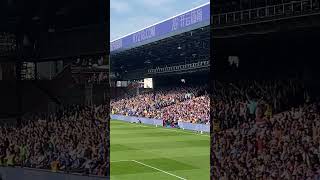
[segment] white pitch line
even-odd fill
[[[164,173],[175,177],[182,180],[188,180],[184,178],[173,174],[168,172],[154,167],[143,163],[135,160],[132,160],[132,161],[142,165],[153,169]]]

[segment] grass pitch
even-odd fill
[[[175,129],[169,129],[160,127],[150,126],[142,124],[134,124],[113,120],[111,122],[110,138],[111,142],[111,151],[110,155],[111,161],[111,180],[195,180],[209,180],[209,167],[210,159],[209,155],[210,151],[210,139],[209,135],[202,135],[192,132]]]

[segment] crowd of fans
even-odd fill
[[[107,120],[109,113],[107,106],[89,107],[74,106],[61,109],[55,113],[42,117],[37,115],[33,115],[24,120],[20,126],[4,126],[0,127],[0,166],[27,167],[45,169],[50,169],[55,172],[62,171],[69,173],[91,174],[92,175],[107,176],[109,163],[107,148],[108,148],[107,141],[108,137],[107,128]]]
[[[180,121],[195,123],[209,123],[210,117],[210,105],[209,95],[208,95],[205,87],[183,87],[179,88],[171,88],[161,89],[155,90],[151,92],[143,92],[138,95],[131,96],[113,100],[111,102],[112,114],[118,114],[122,115],[142,117],[160,119],[164,120],[166,124],[173,125]]]
[[[214,130],[211,136],[212,140],[211,157],[212,162],[211,173],[214,179],[300,179],[320,179],[320,103],[316,101],[313,103],[303,84],[297,81],[246,81],[248,82],[230,83],[220,83],[216,82],[213,95],[212,112],[214,120]]]
[[[212,95],[213,95],[212,102],[212,111],[213,118],[219,120],[219,125],[221,129],[225,129],[233,127],[239,127],[242,123],[255,120],[256,113],[263,111],[268,118],[273,114],[287,109],[295,105],[299,105],[307,95],[304,92],[304,86],[301,82],[295,81],[256,81],[226,82],[223,83],[216,81],[214,85]]]

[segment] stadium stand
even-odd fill
[[[253,178],[258,179],[278,178],[287,179],[318,179],[320,176],[319,137],[319,108],[318,97],[315,97],[310,94],[310,89],[305,82],[284,80],[272,81],[251,81],[249,80],[245,83],[241,82],[232,84],[226,83],[221,83],[219,88],[220,93],[215,93],[212,98],[218,100],[212,103],[212,112],[215,126],[214,132],[211,137],[213,142],[211,151],[212,161],[213,163],[211,168],[213,179],[244,179],[249,179]],[[222,94],[223,91],[229,94]]]
[[[103,179],[109,179],[109,126],[108,73],[109,66],[107,60],[109,35],[107,12],[109,1],[94,2],[85,0],[71,2],[30,0],[32,1],[0,1],[0,98],[0,179],[11,180],[23,179],[27,180],[60,179],[94,180]],[[85,63],[77,65],[77,59]]]
[[[210,3],[208,3],[136,32],[115,40],[111,42],[111,83],[113,87],[118,89],[122,88],[122,92],[112,97],[111,106],[112,114],[138,118],[140,117],[153,119],[157,119],[163,121],[163,126],[168,127],[179,127],[177,122],[182,122],[194,124],[209,124],[210,115],[209,113],[208,76],[210,65]],[[146,79],[151,78],[152,85],[151,88],[146,88]]]
[[[106,133],[106,111],[107,107],[102,106],[98,107],[87,107],[73,106],[75,107],[64,108],[53,114],[43,117],[35,115],[24,119],[21,127],[2,126],[0,130],[1,136],[1,152],[0,165],[13,166],[46,169],[50,169],[55,172],[62,171],[69,173],[75,173],[90,174],[102,176],[106,176],[108,164],[106,158],[107,148],[105,142],[108,137]]]
[[[118,100],[111,102],[112,112],[114,114],[120,114],[130,116],[144,117],[151,118],[162,119],[166,123],[173,127],[179,121],[184,121],[194,123],[209,123],[209,96],[207,93],[203,93],[203,88],[196,87],[198,88],[179,88],[155,90],[153,92],[141,93],[138,95],[131,97],[122,98]]]
[[[6,81],[0,85],[3,85],[4,99],[8,99],[7,102],[12,102],[12,105],[7,104],[1,113],[1,119],[10,118],[9,122],[1,120],[0,132],[1,136],[0,141],[1,153],[0,162],[1,170],[7,169],[1,173],[7,174],[13,170],[7,167],[15,167],[18,174],[22,175],[30,171],[39,174],[39,178],[52,178],[59,175],[47,173],[49,172],[58,173],[63,173],[64,178],[70,174],[70,178],[77,178],[84,179],[84,177],[92,176],[96,179],[105,178],[109,176],[109,146],[108,142],[109,136],[108,130],[109,106],[107,99],[108,89],[108,78],[94,81],[87,81],[93,79],[86,74],[94,74],[96,70],[89,68],[82,68],[87,71],[80,71],[73,72],[77,67],[71,67],[66,59],[64,69],[51,80],[23,81]],[[11,173],[6,177],[16,177]],[[99,66],[101,72],[105,68]],[[80,78],[85,81],[76,81]],[[41,171],[34,170],[41,169]]]
[[[306,1],[252,1],[217,1],[215,12],[212,17],[214,25],[213,30],[214,37],[212,42],[215,49],[215,65],[211,75],[215,80],[211,80],[211,115],[212,119],[211,136],[211,179],[319,179],[319,134],[318,130],[319,124],[319,92],[318,69],[315,60],[318,56],[313,44],[319,41],[319,37],[316,33],[319,29],[319,24],[310,22],[319,22],[319,4],[318,0]]]
[[[7,167],[16,167],[16,173],[22,175],[28,172],[38,173],[40,178],[52,178],[55,176],[61,176],[54,173],[62,173],[65,179],[68,173],[70,178],[85,179],[84,177],[92,176],[96,179],[101,179],[109,176],[109,146],[108,142],[109,136],[108,130],[109,106],[107,99],[108,89],[108,81],[86,81],[91,78],[85,75],[89,72],[93,74],[94,70],[87,69],[86,73],[73,73],[70,65],[66,65],[63,71],[51,80],[31,81],[26,80],[16,83],[16,81],[6,81],[9,86],[4,86],[3,90],[6,90],[4,96],[12,105],[8,104],[1,114],[7,113],[5,117],[1,117],[1,119],[12,118],[8,121],[1,121],[0,132],[1,136],[0,140],[1,154],[0,160],[1,172],[11,178],[15,177],[14,173],[8,174],[13,171]],[[83,81],[75,81],[79,77],[87,80]],[[19,107],[17,102],[22,103]],[[17,174],[16,178],[21,178]]]
[[[213,40],[215,65],[211,75],[215,80],[211,80],[211,115],[212,121],[211,132],[211,179],[319,179],[320,166],[319,147],[319,83],[318,79],[319,75],[318,67],[315,61],[318,55],[313,43],[319,42],[319,23],[319,1],[315,0],[281,1],[264,0],[232,1],[219,1],[215,5],[212,17],[213,29]]]

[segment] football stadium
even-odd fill
[[[110,49],[110,72],[111,90],[110,157],[111,179],[117,180],[148,179],[160,180],[165,179],[209,179],[210,127],[210,104],[208,87],[210,63],[210,4],[208,3],[149,26],[143,29],[112,41]]]
[[[214,7],[216,13],[213,17],[213,40],[215,65],[210,77],[216,77],[211,82],[212,86],[211,111],[212,122],[211,143],[211,179],[320,179],[319,132],[320,123],[319,98],[319,67],[317,62],[318,54],[315,45],[320,40],[319,31],[319,0],[249,1],[229,3],[218,0]]]
[[[108,59],[106,55],[109,51],[106,45],[109,41],[105,15],[106,1],[45,1],[32,0],[28,1],[0,1],[0,134],[0,180],[7,180],[96,180],[109,179],[109,100],[108,96],[109,92]]]

